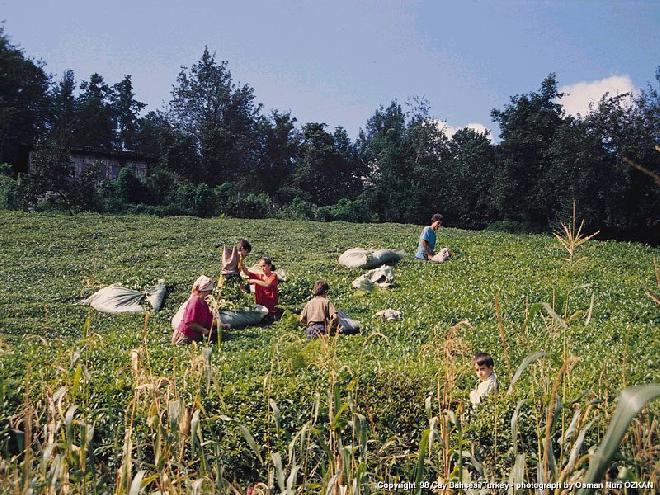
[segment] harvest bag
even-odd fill
[[[268,310],[265,306],[257,305],[252,309],[243,311],[220,311],[219,318],[222,323],[229,324],[233,328],[241,328],[258,324],[268,314]],[[183,318],[184,312],[188,301],[186,299],[180,307],[177,312],[172,318],[171,323],[173,329],[177,330]]]
[[[392,264],[397,262],[405,256],[405,251],[392,249],[369,250],[360,248],[353,248],[344,252],[339,258],[338,262],[342,265],[351,268],[375,268],[385,264]]]
[[[147,301],[154,312],[159,311],[166,293],[165,281],[161,278],[156,285],[147,289],[143,292],[136,291],[122,286],[117,283],[101,289],[86,299],[79,302],[78,304],[89,305],[98,311],[109,313],[140,313],[148,309],[144,305]]]

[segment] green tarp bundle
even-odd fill
[[[268,309],[265,307],[260,305],[256,305],[248,310],[238,311],[220,311],[219,317],[221,322],[229,325],[233,328],[241,328],[259,324],[264,317],[268,314]],[[171,323],[173,330],[177,330],[183,318],[184,311],[188,301],[184,301],[184,302],[173,317]]]

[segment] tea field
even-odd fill
[[[579,247],[572,262],[554,237],[440,229],[437,246],[449,246],[456,255],[444,264],[422,263],[412,258],[421,226],[175,217],[76,215],[0,212],[0,485],[3,493],[381,493],[394,490],[445,493],[450,482],[467,484],[453,492],[502,493],[495,483],[509,483],[510,493],[535,493],[532,483],[547,483],[544,493],[574,492],[586,480],[615,483],[609,493],[654,493],[659,475],[657,401],[637,410],[658,391],[651,387],[633,389],[638,402],[617,399],[624,388],[659,383],[658,352],[660,310],[648,293],[659,293],[654,264],[660,250],[639,244],[592,240]],[[247,266],[264,253],[288,273],[279,293],[285,316],[273,325],[225,331],[220,342],[211,346],[172,347],[170,320],[199,274],[217,277],[221,263],[215,244],[245,237],[254,245]],[[319,277],[328,281],[335,306],[363,323],[362,334],[306,341],[296,318]],[[147,315],[106,315],[76,303],[99,287],[116,282],[141,290],[161,278],[169,290],[162,311]],[[395,287],[366,293],[353,289],[350,283],[364,271],[338,266],[338,256],[349,247],[406,249],[407,256],[394,267]],[[477,386],[471,358],[479,350],[493,354],[500,392],[474,411],[469,404],[469,391]],[[617,445],[598,469],[595,448],[604,440]],[[403,312],[402,321],[383,322],[373,315],[387,307]],[[619,420],[620,439],[606,428]],[[634,417],[628,426],[624,408]]]

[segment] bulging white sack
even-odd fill
[[[339,258],[338,262],[342,265],[351,268],[375,268],[385,264],[395,263],[405,256],[405,251],[401,250],[391,249],[369,250],[361,248],[352,248],[344,252]]]
[[[101,289],[86,299],[79,302],[78,304],[89,305],[98,311],[114,314],[121,313],[140,313],[150,308],[144,306],[147,301],[154,312],[159,311],[166,293],[166,287],[164,279],[160,279],[156,285],[143,292],[138,291],[124,287],[119,284],[113,284]]]

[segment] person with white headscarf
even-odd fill
[[[206,301],[206,297],[210,295],[214,288],[215,284],[213,280],[205,275],[202,275],[196,279],[193,285],[191,294],[187,302],[183,317],[179,325],[172,338],[172,344],[189,344],[194,341],[199,342],[208,337],[213,331],[214,321],[212,313]],[[220,328],[229,328],[229,325],[218,322]]]

